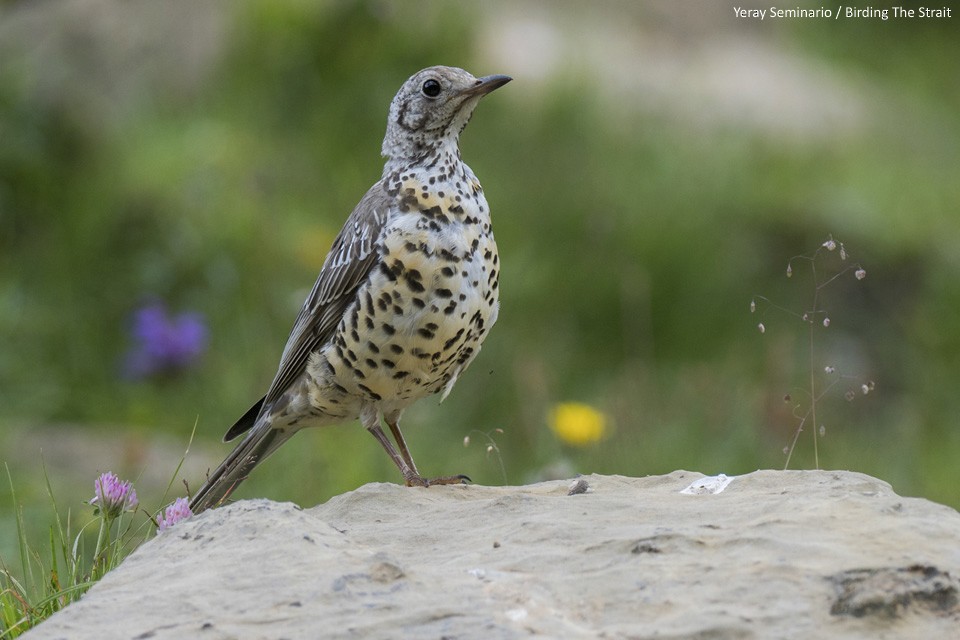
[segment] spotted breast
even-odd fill
[[[380,258],[348,308],[330,344],[313,358],[307,370],[315,382],[310,394],[311,404],[325,414],[352,413],[356,404],[365,401],[377,402],[384,413],[396,411],[425,396],[442,391],[445,397],[460,374],[476,356],[482,341],[497,318],[499,258],[484,194],[472,171],[456,157],[448,157],[440,171],[411,167],[394,171],[378,185],[392,199],[384,228],[376,244]]]

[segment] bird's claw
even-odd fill
[[[425,478],[421,476],[414,476],[406,479],[406,486],[414,487],[412,486],[427,487],[437,485],[467,484],[473,481],[467,476],[459,473],[459,475],[436,477],[438,478]]]

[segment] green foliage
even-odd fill
[[[111,515],[101,512],[90,524],[97,524],[99,529],[93,551],[88,555],[84,549],[88,537],[82,529],[75,534],[71,531],[70,513],[64,516],[59,511],[48,481],[47,487],[54,520],[48,531],[48,548],[44,551],[31,545],[21,510],[18,506],[14,517],[17,547],[20,563],[17,572],[0,561],[0,639],[16,638],[80,597],[97,581],[119,564],[131,548],[131,527],[122,513]],[[19,505],[9,467],[5,466],[12,504]]]
[[[760,336],[747,305],[756,293],[792,303],[782,275],[788,259],[833,235],[854,249],[871,276],[855,289],[838,287],[822,303],[838,318],[825,345],[839,369],[852,369],[877,383],[877,391],[853,408],[841,398],[824,400],[827,434],[818,451],[820,466],[857,469],[890,481],[897,490],[960,506],[956,478],[960,327],[956,216],[960,209],[958,83],[942,65],[960,52],[951,30],[878,24],[862,21],[824,27],[782,26],[782,46],[839,74],[871,110],[849,130],[793,141],[747,125],[696,125],[675,114],[646,111],[573,69],[545,86],[519,79],[483,103],[462,139],[463,155],[482,180],[491,205],[502,262],[502,313],[479,358],[442,406],[423,401],[405,414],[406,436],[424,474],[466,473],[479,482],[525,482],[559,469],[639,475],[684,468],[731,473],[781,465],[796,423],[782,396],[803,384],[808,360],[803,336],[776,325]],[[415,21],[406,3],[247,0],[229,5],[220,28],[202,34],[216,45],[199,69],[158,69],[99,64],[109,45],[63,62],[75,80],[38,79],[23,48],[0,47],[0,419],[3,428],[49,424],[107,425],[129,437],[164,432],[185,439],[198,416],[201,447],[215,458],[229,449],[214,442],[268,385],[293,320],[344,217],[382,170],[379,151],[389,99],[409,73],[433,63],[460,65],[479,73],[514,73],[472,57],[476,36],[467,4],[419,3]],[[255,472],[238,493],[311,503],[371,480],[398,481],[389,460],[362,429],[346,426],[301,435]],[[152,298],[205,316],[212,341],[201,363],[179,374],[140,381],[120,375],[133,311]],[[562,401],[584,401],[608,415],[608,438],[583,449],[563,445],[546,426],[551,407]],[[481,437],[464,447],[463,436],[500,430],[492,454]],[[800,440],[792,465],[814,466],[813,451]],[[16,459],[19,474],[37,461]]]

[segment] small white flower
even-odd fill
[[[830,374],[834,373],[835,369],[833,366],[832,366],[827,365],[824,369],[825,373]]]
[[[835,241],[831,238],[830,238],[821,245],[826,248],[829,252],[835,250],[837,245]]]
[[[825,317],[823,321],[823,326],[825,327],[829,327],[830,325],[830,321],[829,317]]]
[[[753,313],[756,311],[756,305],[755,300],[751,300],[750,305],[750,312]]]
[[[855,272],[855,277],[859,280],[863,280],[866,276],[866,271],[861,267],[862,268],[858,268]]]
[[[758,323],[758,328],[761,334],[765,333],[765,327],[763,323]]]

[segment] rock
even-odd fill
[[[699,482],[695,491],[680,493],[703,475],[678,470],[670,475],[646,477],[584,476],[581,482],[555,481],[520,487],[441,486],[424,489],[372,483],[311,509],[259,500],[238,502],[182,522],[143,545],[80,600],[25,635],[26,639],[341,638],[511,638],[529,635],[558,638],[943,638],[956,636],[960,623],[960,513],[922,499],[898,497],[885,482],[859,473],[822,471],[759,471],[722,482]]]

